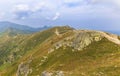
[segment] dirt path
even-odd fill
[[[109,35],[104,32],[102,32],[100,31],[101,34],[110,41],[116,44],[120,45],[120,41],[117,36],[118,35],[112,35],[114,36],[110,35]]]

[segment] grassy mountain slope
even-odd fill
[[[9,39],[2,40],[2,37],[1,40],[1,44],[0,48],[2,48],[0,53],[5,55],[2,56],[0,61],[11,58],[10,55],[13,55],[13,61],[7,62],[3,64],[1,64],[1,76],[49,76],[97,76],[118,76],[120,72],[120,64],[119,66],[120,60],[119,62],[120,55],[119,57],[120,51],[120,45],[114,43],[109,40],[101,34],[99,32],[93,31],[88,31],[84,30],[78,31],[73,29],[69,27],[56,27],[44,31],[28,35],[18,35],[14,37],[7,38]]]

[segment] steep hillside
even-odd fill
[[[119,66],[120,60],[119,62],[120,55],[119,57],[120,51],[120,41],[117,35],[106,33],[101,31],[83,30],[76,30],[67,26],[63,26],[65,27],[56,27],[40,32],[35,33],[33,34],[23,35],[9,36],[5,35],[5,37],[1,37],[0,40],[1,41],[0,46],[0,63],[1,67],[0,68],[0,72],[1,76],[119,76],[120,72],[120,64]]]
[[[8,35],[10,34],[5,34],[4,36],[0,37],[0,49],[1,47],[0,52],[0,65],[3,70],[4,66],[5,68],[7,64],[8,67],[8,63],[10,66],[10,64],[20,58],[28,51],[33,49],[39,45],[50,37],[52,37],[55,33],[53,32],[57,29],[53,28],[51,29],[46,30],[48,31],[44,31],[33,34],[28,34],[24,35],[20,34],[13,36]],[[68,30],[72,30],[70,29],[66,29],[66,31],[62,31],[62,29],[60,28],[58,29],[62,32],[66,32]]]

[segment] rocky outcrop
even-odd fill
[[[91,44],[93,42],[99,41],[103,39],[104,38],[105,38],[114,43],[120,45],[120,40],[119,40],[117,35],[105,33],[106,32],[99,31],[85,30],[73,30],[74,34],[70,36],[65,38],[62,40],[61,40],[55,44],[54,44],[53,48],[50,48],[52,49],[48,52],[50,53],[54,51],[56,50],[54,49],[59,49],[60,47],[64,47],[69,46],[67,47],[72,47],[75,49],[72,49],[72,51],[79,50],[79,51]]]
[[[73,40],[72,47],[74,47],[74,49],[79,50],[81,50],[85,47],[89,45],[93,42],[95,41],[99,41],[104,37],[99,33],[94,31],[82,30],[81,31],[77,31],[77,32],[74,37]]]
[[[51,50],[48,52],[50,53],[54,51],[55,49],[59,49],[60,47],[64,47],[64,49],[67,45],[67,47],[71,47],[75,48],[71,51],[80,50],[81,50],[92,43],[92,42],[97,41],[99,41],[105,36],[101,35],[101,33],[95,31],[83,30],[79,30],[81,31],[77,30],[72,31],[74,32],[74,34],[70,36],[65,38],[62,40],[61,40],[55,44],[54,45],[53,49],[52,47]]]
[[[18,66],[18,67],[17,71],[16,76],[28,76],[28,74],[32,73],[32,70],[29,65],[32,61],[32,54],[28,61],[20,63]]]
[[[29,72],[29,65],[27,64],[21,63],[20,65],[19,63],[18,69],[16,75],[16,76],[20,76],[25,75],[23,76],[28,76]]]
[[[42,72],[41,76],[52,76],[52,73],[50,73],[46,71],[45,71],[43,72]]]
[[[43,71],[45,72],[42,72],[41,76],[64,76],[64,75],[63,71],[59,71],[51,72]]]

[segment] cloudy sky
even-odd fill
[[[47,25],[51,26],[58,25],[70,25],[77,28],[93,29],[104,30],[120,30],[120,0],[0,0],[0,21],[8,21],[17,23],[22,24],[28,25],[34,27],[39,27]]]

